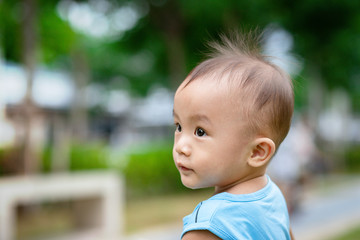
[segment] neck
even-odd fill
[[[223,192],[227,192],[233,194],[249,194],[257,191],[265,187],[267,183],[267,178],[264,173],[260,175],[254,176],[246,178],[247,179],[242,179],[238,181],[223,187],[216,186],[215,189],[215,194],[217,194]]]

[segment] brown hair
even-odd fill
[[[197,78],[211,78],[220,81],[224,79],[228,81],[231,92],[235,94],[240,101],[237,102],[249,122],[249,126],[253,133],[271,138],[275,143],[277,148],[286,136],[290,127],[294,104],[294,99],[292,83],[289,75],[275,65],[270,62],[271,57],[261,55],[258,45],[259,46],[261,35],[254,32],[246,34],[233,33],[228,36],[221,35],[221,42],[212,42],[209,45],[213,51],[209,55],[208,59],[202,62],[191,71],[187,78],[187,82],[185,86]]]

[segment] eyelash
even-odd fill
[[[207,134],[205,130],[203,128],[197,127],[195,130],[194,135],[199,137],[203,137],[208,135]],[[182,130],[182,128],[180,124],[178,123],[175,124],[176,128],[176,132],[181,132]]]
[[[181,132],[182,129],[180,124],[179,123],[175,123],[176,129],[177,132]]]

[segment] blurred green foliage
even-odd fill
[[[351,173],[360,173],[360,145],[354,145],[347,149],[345,153],[345,165],[346,171],[350,172]]]
[[[360,231],[360,226],[358,226],[354,228],[349,230],[349,231],[345,233],[340,236],[335,237],[330,240],[357,240],[359,239]]]
[[[106,144],[86,142],[88,143],[75,143],[71,144],[70,148],[69,161],[69,170],[72,171],[95,170],[104,169],[109,169],[109,153]],[[52,165],[53,149],[49,146],[45,147],[42,153],[42,170],[44,173],[48,173],[52,171]]]
[[[129,198],[142,197],[149,195],[167,194],[184,191],[187,189],[182,185],[178,171],[175,166],[172,155],[172,146],[168,144],[158,144],[156,145],[150,145],[139,148],[139,151],[134,151],[127,155],[127,165],[122,169],[126,179],[126,183],[128,192],[127,193]]]
[[[51,168],[52,148],[49,146],[45,146],[42,152],[41,161],[42,161],[41,168],[41,169],[43,173],[49,173],[51,172]]]
[[[146,196],[153,195],[166,194],[184,191],[187,189],[182,185],[178,171],[175,166],[172,155],[172,145],[167,143],[156,143],[141,145],[131,148],[125,152],[119,153],[114,156],[110,156],[108,147],[102,144],[96,143],[87,143],[83,144],[75,144],[70,147],[70,164],[69,169],[72,171],[107,169],[115,170],[125,176],[127,196],[130,198],[140,198]],[[43,164],[41,169],[46,173],[51,172],[51,160],[52,152],[51,148],[45,148],[43,152],[42,159]]]
[[[360,1],[347,0],[339,1],[331,0],[277,1],[241,1],[235,0],[221,1],[205,0],[201,1],[185,0],[110,0],[106,2],[111,5],[110,11],[129,5],[135,6],[145,12],[133,28],[110,40],[88,36],[73,29],[69,22],[59,17],[57,9],[60,0],[39,0],[34,2],[37,13],[37,24],[36,28],[39,63],[72,69],[72,53],[79,50],[85,52],[91,73],[89,80],[103,84],[110,88],[122,88],[134,94],[145,95],[155,83],[174,89],[190,70],[203,58],[200,53],[205,51],[205,43],[210,39],[216,39],[219,33],[232,29],[240,29],[248,30],[257,27],[263,29],[270,25],[280,27],[291,33],[294,38],[293,53],[301,58],[304,64],[301,81],[305,82],[320,81],[326,89],[342,88],[346,90],[353,101],[353,110],[360,111],[360,87],[359,83],[360,45],[356,44],[360,38]],[[0,44],[6,61],[21,62],[22,51],[21,34],[22,30],[21,19],[23,2],[4,0],[0,2]],[[93,3],[97,1],[81,0],[72,0],[78,3]],[[305,100],[299,104],[308,104]],[[301,100],[307,99],[299,96]]]
[[[72,171],[87,170],[104,169],[108,169],[108,163],[109,155],[106,146],[100,144],[96,144],[88,143],[86,144],[75,144],[71,146],[70,153],[70,164],[69,169]]]

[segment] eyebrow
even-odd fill
[[[206,115],[197,113],[197,114],[192,115],[190,118],[192,121],[197,120],[197,121],[201,121],[211,124],[211,121]],[[173,109],[173,117],[179,118],[179,117],[175,111]]]
[[[201,121],[211,124],[211,121],[210,120],[206,115],[202,114],[196,114],[190,117],[192,118],[190,119],[194,120]]]

